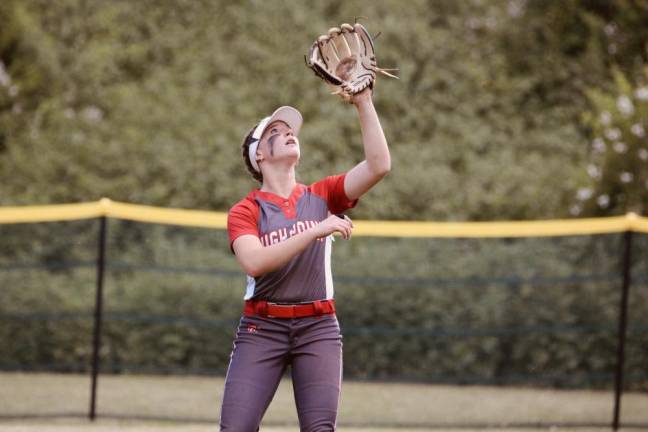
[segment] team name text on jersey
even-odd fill
[[[279,243],[295,235],[305,231],[315,226],[321,222],[308,219],[307,221],[298,221],[291,226],[274,230],[261,236],[261,242],[264,247]],[[324,238],[318,239],[319,242],[324,241]]]

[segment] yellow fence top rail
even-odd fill
[[[615,233],[630,231],[648,233],[648,218],[631,213],[624,216],[613,217],[535,221],[491,222],[435,222],[413,221],[354,221],[354,236],[411,237],[461,237],[465,238],[508,237],[563,236]],[[35,206],[0,207],[0,224],[32,223],[76,220],[105,217],[151,223],[225,229],[227,221],[227,213],[218,212],[164,208],[115,202],[103,197],[100,201],[89,203]]]

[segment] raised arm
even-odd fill
[[[345,177],[345,193],[350,200],[355,200],[367,192],[385,176],[391,169],[391,160],[387,142],[372,100],[372,90],[368,88],[353,97],[352,101],[358,112],[365,156],[364,160],[350,170]]]

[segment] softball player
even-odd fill
[[[291,366],[292,380],[301,431],[335,431],[341,385],[342,347],[340,330],[336,316],[330,260],[332,235],[337,232],[345,239],[351,239],[353,224],[349,218],[340,214],[356,205],[358,198],[369,190],[389,172],[391,163],[387,144],[369,88],[353,96],[352,101],[359,115],[365,159],[346,173],[327,177],[308,186],[296,182],[295,168],[300,158],[300,144],[297,137],[302,125],[302,116],[295,108],[284,106],[262,120],[247,134],[242,147],[244,160],[248,169],[261,186],[231,208],[228,217],[228,231],[232,250],[247,275],[244,312],[237,331],[226,379],[220,419],[221,430],[246,432],[258,431],[261,420],[272,399],[286,367]]]

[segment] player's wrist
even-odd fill
[[[308,236],[310,241],[313,241],[318,239],[324,236],[322,232],[322,227],[318,224],[316,225],[310,229],[306,230],[304,233]]]
[[[373,105],[372,100],[370,99],[366,99],[364,100],[360,100],[352,102],[354,106],[359,110],[367,109]]]
[[[375,107],[371,99],[370,100],[361,102],[357,104],[354,104],[357,112],[361,119],[365,118],[368,116],[377,115]]]
[[[373,104],[372,95],[372,89],[368,87],[361,92],[352,96],[352,100],[351,101],[356,107],[372,105]]]

